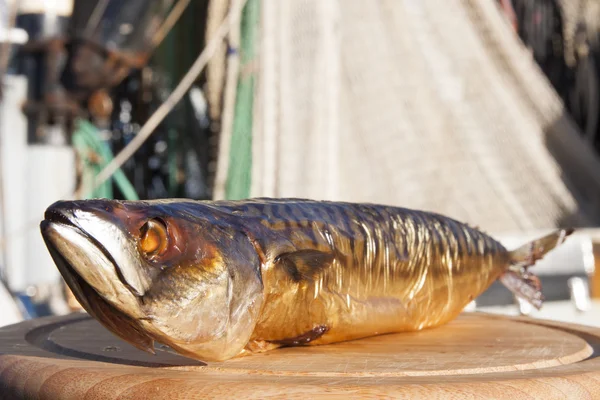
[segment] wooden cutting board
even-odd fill
[[[414,333],[388,335],[325,346],[281,349],[268,353],[208,364],[181,357],[159,345],[156,356],[144,353],[119,340],[85,314],[38,319],[0,329],[0,399],[115,399],[294,398],[316,398],[326,396],[336,398],[374,397],[443,398],[505,398],[514,400],[524,398],[600,398],[600,329],[524,318],[513,318],[476,313],[465,313],[456,320],[442,327]]]

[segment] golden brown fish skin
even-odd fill
[[[125,202],[106,200],[59,202],[48,208],[40,229],[61,272],[89,311],[115,334],[145,350],[151,351],[152,339],[167,344],[182,354],[204,360],[224,360],[237,355],[245,348],[251,352],[287,345],[330,343],[385,333],[423,329],[449,321],[517,261],[526,269],[531,252],[527,244],[516,259],[502,245],[480,231],[438,214],[379,205],[316,201],[297,199],[260,199],[207,202],[182,199],[166,199],[146,202]],[[167,239],[164,252],[156,256],[145,252],[144,238],[148,221],[165,226]],[[562,233],[534,243],[540,256],[564,238]],[[518,281],[527,282],[518,271],[512,271]]]
[[[251,347],[264,347],[264,343],[279,342],[301,337],[316,328],[320,334],[326,326],[325,333],[303,344],[323,344],[391,332],[417,330],[442,324],[456,317],[468,303],[488,288],[509,266],[509,254],[501,244],[478,230],[437,214],[379,205],[321,202],[287,199],[283,201],[271,199],[256,199],[243,202],[216,202],[220,209],[243,218],[246,232],[256,244],[258,252],[263,252],[262,272],[265,295],[259,320],[253,333]],[[300,250],[312,250],[332,255],[333,261],[310,276],[293,277],[276,257],[281,254]]]

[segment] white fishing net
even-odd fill
[[[382,203],[436,211],[494,232],[543,229],[565,224],[595,225],[598,217],[591,211],[600,197],[600,164],[564,113],[562,103],[502,15],[495,0],[384,0],[375,2],[367,0],[261,0],[260,5],[260,38],[254,70],[256,75],[253,110],[251,196],[301,197]],[[217,187],[215,197],[225,196]]]

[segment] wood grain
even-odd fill
[[[595,238],[593,244],[594,266],[594,272],[590,278],[591,282],[590,289],[591,293],[591,297],[596,299],[600,298],[600,238]]]
[[[325,346],[306,348],[287,348],[219,363],[206,364],[179,356],[162,347],[158,347],[156,356],[143,353],[116,338],[86,315],[78,314],[66,317],[40,319],[0,329],[0,399],[145,399],[254,398],[385,397],[434,398],[600,398],[600,329],[522,318],[513,318],[474,313],[461,315],[458,319],[442,327],[415,333],[388,335]]]

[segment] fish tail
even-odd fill
[[[572,229],[559,229],[543,237],[531,241],[514,250],[509,252],[510,261],[510,265],[507,271],[500,277],[500,281],[512,292],[517,296],[525,300],[538,309],[540,309],[544,300],[540,279],[527,269],[532,266],[549,252],[564,242],[566,238],[575,231]]]

